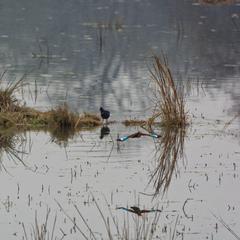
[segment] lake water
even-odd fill
[[[240,60],[240,2],[236,1],[229,5],[205,5],[195,1],[172,0],[98,1],[58,1],[54,0],[32,1],[10,1],[2,0],[0,6],[0,71],[7,71],[2,81],[3,85],[20,78],[26,73],[24,80],[27,85],[17,93],[17,97],[25,104],[44,111],[67,101],[73,111],[98,113],[100,105],[111,110],[111,119],[118,122],[109,126],[111,133],[100,140],[100,128],[81,132],[64,143],[45,132],[29,132],[14,136],[14,148],[16,152],[7,152],[1,145],[0,200],[0,232],[3,239],[31,239],[31,232],[35,224],[35,213],[40,226],[45,220],[47,208],[51,209],[49,220],[49,230],[53,228],[55,214],[58,215],[53,239],[84,239],[75,225],[91,237],[74,206],[76,204],[98,239],[106,239],[106,232],[102,218],[93,200],[95,199],[106,217],[112,215],[117,218],[120,226],[128,218],[128,226],[133,232],[138,222],[151,222],[155,215],[151,212],[144,217],[135,216],[115,207],[129,207],[135,205],[145,209],[158,208],[162,210],[157,226],[157,236],[153,239],[237,239],[236,235],[240,236],[240,230],[239,158],[240,151],[239,140]],[[152,93],[149,87],[149,71],[152,53],[166,55],[175,80],[186,85],[186,105],[191,123],[184,136],[183,151],[173,168],[172,177],[165,193],[161,192],[153,197],[158,179],[150,177],[158,167],[159,157],[164,146],[164,141],[160,139],[156,141],[147,137],[132,139],[123,143],[116,143],[117,136],[136,132],[139,127],[127,128],[119,122],[126,118],[143,118],[151,115]],[[174,133],[172,146],[178,143],[179,135]],[[165,137],[167,133],[160,129],[155,129]],[[76,225],[67,217],[76,218]],[[228,227],[221,223],[221,218]]]

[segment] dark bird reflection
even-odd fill
[[[129,208],[121,207],[115,208],[117,209],[121,209],[126,211],[131,212],[138,215],[138,216],[142,216],[143,213],[157,212],[161,212],[161,210],[157,209],[149,209],[151,210],[143,209],[141,210],[140,208],[136,206],[133,206]]]
[[[102,139],[106,136],[110,134],[110,128],[108,126],[104,126],[101,128],[100,135],[100,139]]]

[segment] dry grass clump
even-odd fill
[[[59,106],[44,114],[48,121],[49,125],[52,125],[56,127],[64,129],[69,128],[74,128],[77,120],[78,119],[78,115],[75,113],[71,112],[67,104],[62,105],[64,106]]]
[[[126,119],[128,120],[124,120],[122,123],[126,126],[142,126],[146,124],[146,121],[145,120],[131,119]]]
[[[34,109],[30,108],[28,108],[20,104],[20,103],[15,96],[15,92],[19,90],[23,85],[23,80],[25,76],[25,74],[21,79],[14,83],[13,82],[9,83],[7,87],[3,89],[2,87],[0,90],[0,127],[3,127],[8,128],[13,126],[16,125],[20,126],[25,125],[33,125],[34,123],[42,120],[43,119],[39,116],[40,112]],[[6,72],[5,72],[1,75],[0,80],[0,84],[2,80]],[[40,124],[44,124],[46,123],[42,123]]]
[[[200,3],[205,4],[213,4],[211,5],[218,4],[229,4],[233,3],[233,0],[200,0]]]
[[[17,111],[10,112],[12,111],[5,112],[0,112],[0,126],[3,127],[8,128],[14,126],[15,126],[27,128],[33,127],[32,128],[45,126],[48,124],[47,120],[44,116],[43,113],[34,109],[30,108],[21,107],[21,110],[19,107],[18,111]]]
[[[89,128],[96,127],[101,125],[101,119],[98,115],[87,113],[83,113],[85,114],[80,115],[77,120],[75,124],[75,128]]]
[[[79,116],[79,114],[72,112],[69,108],[67,104],[62,105],[64,106],[59,106],[49,111],[45,112],[38,111],[34,109],[30,108],[23,107],[17,111],[11,112],[12,111],[6,112],[0,112],[0,126],[6,127],[10,127],[15,125],[21,127],[30,128],[43,127],[41,128],[51,127],[61,129],[77,129],[82,128],[95,127],[101,125],[101,119],[97,115],[85,113]]]
[[[185,106],[184,95],[183,91],[177,87],[173,79],[170,69],[169,69],[166,57],[163,57],[162,60],[157,56],[153,54],[153,59],[152,68],[149,68],[151,78],[153,85],[153,92],[155,105],[154,108],[154,112],[151,120],[153,123],[156,119],[160,118],[161,122],[161,125],[168,127],[182,127],[186,126],[187,122],[187,114],[185,110]]]
[[[22,79],[21,79],[14,84],[12,83],[8,85],[5,89],[0,89],[0,112],[7,112],[11,111],[11,112],[15,111],[19,111],[20,108],[19,103],[15,96],[14,97],[14,92],[18,90],[22,85]]]

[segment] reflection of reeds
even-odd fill
[[[75,129],[69,129],[53,128],[49,128],[48,130],[51,136],[51,141],[59,145],[67,146],[69,140],[74,138],[75,135],[76,137],[76,133]]]
[[[168,66],[166,57],[163,57],[162,60],[157,56],[153,54],[153,61],[152,68],[149,68],[150,74],[154,88],[153,90],[155,106],[154,109],[155,110],[151,121],[153,122],[160,117],[161,122],[163,126],[170,127],[184,127],[187,122],[187,115],[185,109],[185,104],[183,91],[179,91],[182,89],[178,89],[174,81],[170,70]]]
[[[49,227],[49,220],[50,214],[50,210],[48,207],[45,219],[43,223],[39,223],[38,217],[37,216],[37,212],[35,212],[35,222],[31,229],[31,232],[28,239],[28,236],[27,231],[24,224],[23,222],[22,224],[24,235],[26,240],[30,239],[35,240],[52,240],[57,239],[55,235],[54,234],[57,218],[57,216],[56,214],[53,222],[52,227]],[[30,237],[31,235],[31,239]]]
[[[164,128],[162,133],[162,137],[157,144],[156,157],[156,163],[157,165],[151,176],[149,183],[152,181],[155,189],[154,197],[160,192],[165,193],[169,186],[175,169],[177,164],[178,159],[182,159],[184,154],[183,150],[184,146],[185,130],[184,128],[175,128],[177,129]]]
[[[129,218],[128,214],[121,223],[113,214],[112,210],[108,207],[109,214],[104,213],[97,202],[94,200],[97,209],[101,219],[102,219],[106,234],[103,239],[107,239],[111,240],[118,239],[124,240],[137,239],[143,239],[148,240],[155,239],[156,235],[157,228],[157,224],[161,215],[159,213],[155,213],[150,220],[149,218],[143,218],[137,216],[133,218],[133,223]],[[96,229],[95,229],[89,225],[88,221],[83,215],[77,205],[73,205],[78,216],[82,221],[83,225],[80,226],[76,221],[74,217],[69,216],[69,215],[58,202],[57,203],[61,210],[65,215],[75,226],[77,231],[78,231],[82,238],[87,240],[92,239],[99,239],[96,234]],[[101,235],[105,235],[102,232]]]
[[[15,135],[11,132],[1,132],[0,135],[0,170],[1,168],[3,169],[6,171],[7,171],[3,163],[3,160],[2,155],[5,153],[8,158],[9,159],[14,161],[15,163],[16,161],[16,160],[23,164],[25,166],[26,166],[23,160],[20,156],[20,154],[23,154],[24,152],[18,150],[18,146],[21,145],[24,140],[20,135],[15,134]]]

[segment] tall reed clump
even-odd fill
[[[22,86],[23,78],[22,78],[15,83],[11,83],[4,89],[1,88],[0,91],[0,112],[16,112],[20,110],[20,106],[19,102],[15,96],[14,95],[15,92]],[[1,83],[4,73],[3,73],[0,79],[0,83]]]
[[[150,123],[153,123],[156,119],[160,118],[161,124],[166,127],[185,127],[187,123],[187,113],[185,109],[184,93],[183,89],[177,88],[176,84],[173,79],[170,69],[169,69],[166,57],[164,55],[161,60],[157,55],[153,55],[152,67],[149,68],[150,76],[152,81],[153,87],[154,101],[155,103],[153,116],[149,120]]]
[[[67,129],[74,128],[77,120],[78,118],[78,114],[71,112],[67,104],[63,104],[62,106],[59,106],[54,109],[51,110],[48,115],[48,120],[50,125],[53,125],[59,128],[63,129]]]

